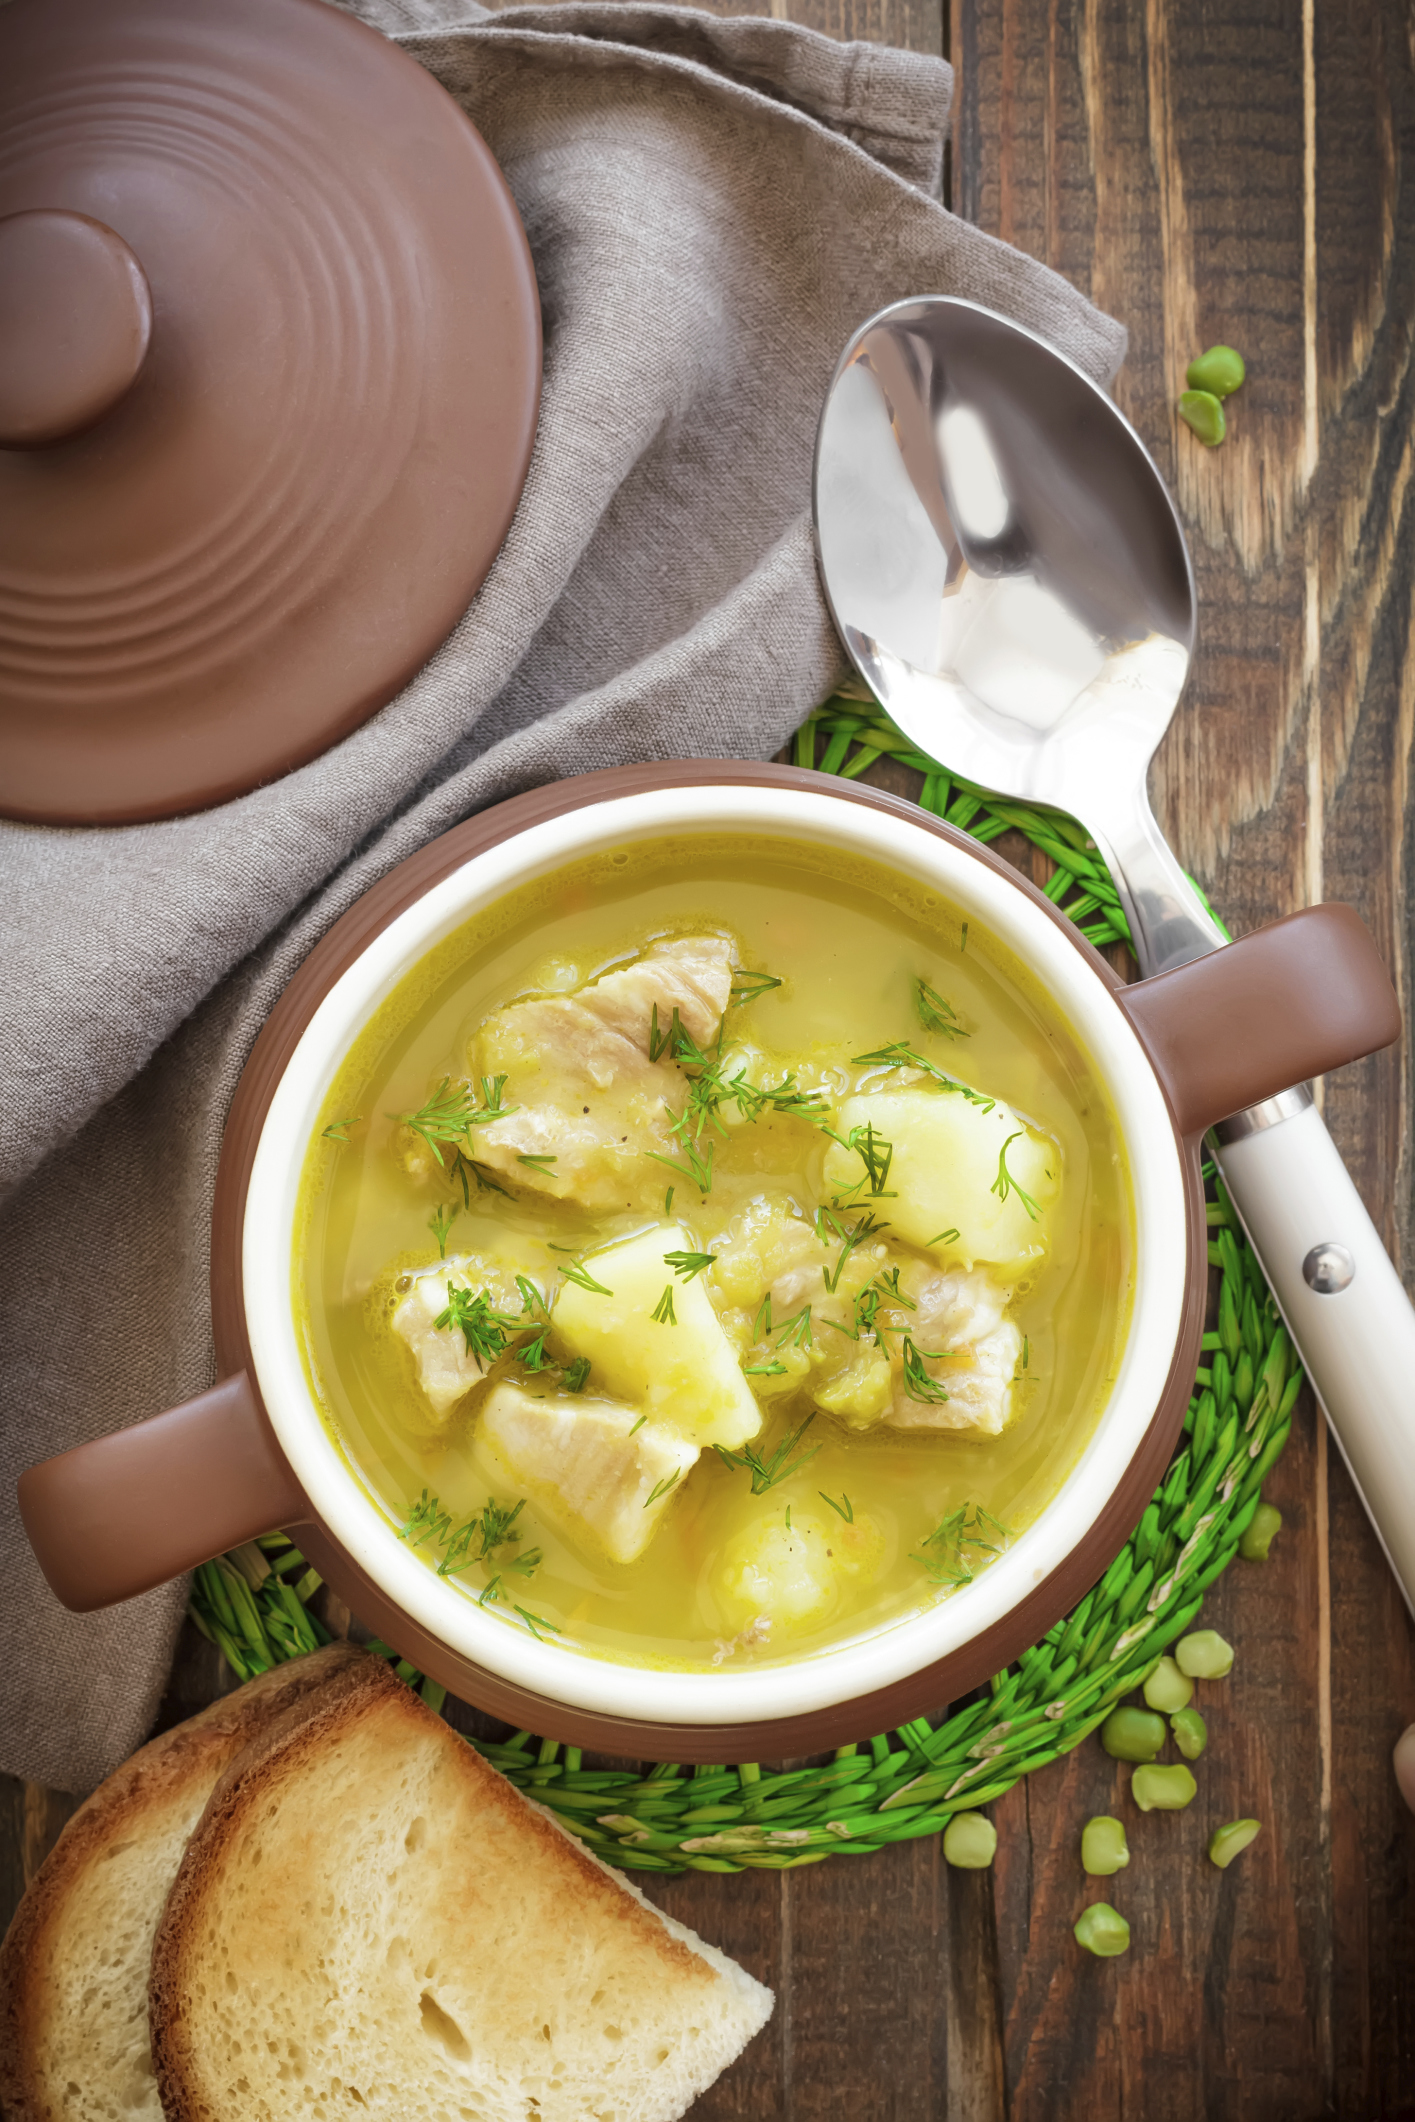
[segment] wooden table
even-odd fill
[[[1415,704],[1415,79],[1415,16],[1398,0],[939,0],[770,0],[769,10],[828,31],[946,53],[959,72],[950,197],[955,210],[1056,266],[1129,326],[1132,346],[1117,392],[1178,496],[1199,573],[1203,636],[1185,711],[1164,749],[1153,787],[1169,835],[1237,930],[1327,895],[1358,905],[1408,993],[1406,879],[1415,874],[1410,763]],[[1067,2122],[1082,2116],[1164,2122],[1356,2122],[1415,2110],[1415,1821],[1401,1808],[1388,1767],[1392,1740],[1415,1715],[1415,1637],[1342,1466],[1307,1401],[1268,1490],[1287,1520],[1267,1566],[1236,1564],[1210,1595],[1206,1617],[1238,1646],[1238,1664],[1212,1712],[1199,1801],[1186,1814],[1139,1819],[1121,1796],[1123,1778],[1093,1741],[995,1807],[1000,1852],[990,1874],[950,1873],[934,1840],[795,1872],[655,1882],[654,1898],[742,1959],[778,1992],[776,2019],[694,2116],[794,2122]],[[1386,1240],[1412,1265],[1409,1062],[1396,1053],[1347,1070],[1326,1086],[1325,1111]],[[1075,1948],[1069,1930],[1083,1899],[1077,1837],[1086,1816],[1130,1811],[1135,1860],[1113,1889],[1134,1931],[1128,1958],[1097,1963]],[[1172,407],[1188,357],[1216,339],[1238,345],[1251,365],[1224,449],[1206,453],[1177,423]],[[73,1801],[11,1783],[0,1795],[0,1922],[62,1825]],[[1225,1875],[1203,1859],[1208,1825],[1247,1813],[1262,1817],[1265,1836]],[[219,1691],[213,1655],[193,1637],[179,1662],[169,1718]]]

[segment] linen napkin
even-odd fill
[[[175,1584],[96,1616],[67,1615],[45,1587],[18,1526],[13,1483],[26,1464],[201,1392],[214,1378],[206,1283],[209,1207],[223,1119],[245,1056],[279,990],[327,926],[394,863],[471,812],[538,783],[640,758],[771,756],[844,668],[813,567],[809,520],[812,445],[823,394],[847,337],[888,301],[940,290],[976,298],[1042,332],[1100,381],[1120,364],[1125,334],[1054,274],[949,215],[938,201],[952,80],[942,60],[825,38],[774,19],[719,19],[679,7],[592,3],[485,12],[464,0],[360,0],[351,10],[400,42],[464,106],[498,157],[526,222],[544,307],[545,377],[539,433],[525,494],[501,556],[458,628],[401,696],[333,751],[275,784],[197,817],[115,830],[0,826],[0,1256],[0,1599],[8,1645],[0,1670],[0,1769],[84,1792],[143,1740],[156,1710],[186,1594]]]

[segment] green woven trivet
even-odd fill
[[[1127,1546],[1086,1599],[981,1694],[935,1728],[924,1719],[838,1752],[826,1765],[782,1772],[758,1766],[585,1770],[579,1750],[521,1732],[504,1742],[474,1741],[483,1755],[601,1855],[626,1868],[662,1872],[793,1867],[939,1832],[955,1812],[995,1801],[1019,1779],[1074,1748],[1139,1683],[1161,1650],[1192,1625],[1206,1589],[1228,1565],[1259,1501],[1261,1485],[1285,1444],[1302,1376],[1264,1279],[1212,1164],[1205,1165],[1210,1261],[1220,1274],[1216,1330],[1207,1333],[1184,1431],[1167,1475]],[[985,842],[1016,829],[1056,865],[1044,890],[1098,948],[1130,938],[1111,877],[1076,822],[1058,813],[998,799],[924,758],[873,704],[839,694],[811,717],[794,740],[796,763],[852,779],[885,754],[924,775],[921,806]],[[243,1679],[329,1639],[307,1603],[322,1582],[284,1535],[271,1535],[195,1572],[191,1617]],[[446,1691],[401,1660],[395,1669],[440,1711]]]

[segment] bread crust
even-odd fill
[[[202,1942],[209,1933],[209,1912],[219,1900],[230,1847],[260,1815],[273,1811],[281,1790],[329,1761],[330,1751],[368,1719],[397,1717],[414,1736],[435,1731],[440,1746],[452,1741],[460,1750],[457,1772],[476,1786],[477,1804],[514,1822],[517,1837],[544,1845],[565,1880],[565,1928],[625,1926],[646,1947],[666,1979],[683,1990],[710,1992],[722,1981],[725,1968],[765,2000],[769,2012],[770,1996],[709,1948],[696,1952],[643,1897],[587,1852],[554,1820],[513,1788],[376,1658],[367,1655],[338,1674],[328,1687],[273,1721],[222,1775],[191,1838],[161,1919],[154,1944],[149,1995],[151,2045],[166,2122],[231,2122],[213,2108],[204,2086],[192,2008]]]
[[[0,2108],[8,2122],[60,2122],[60,2113],[47,2096],[43,2080],[47,2028],[46,1993],[52,1984],[54,1959],[89,1872],[119,1840],[140,1838],[145,1823],[177,1802],[184,1788],[208,1785],[275,1718],[331,1682],[342,1671],[365,1658],[354,1646],[342,1642],[273,1668],[141,1748],[87,1799],[67,1824],[26,1891],[0,1949]]]

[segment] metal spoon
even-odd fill
[[[847,346],[826,401],[817,442],[814,503],[819,564],[833,615],[854,665],[894,721],[929,756],[1000,793],[1059,806],[1084,824],[1115,877],[1144,975],[1160,973],[1221,947],[1225,940],[1161,834],[1147,800],[1146,769],[1181,697],[1195,637],[1195,586],[1183,534],[1167,490],[1138,436],[1103,391],[1041,339],[988,310],[951,297],[896,303],[867,322]],[[1411,1611],[1415,1614],[1415,1312],[1304,1085],[1235,1116],[1216,1131],[1222,1172]]]

